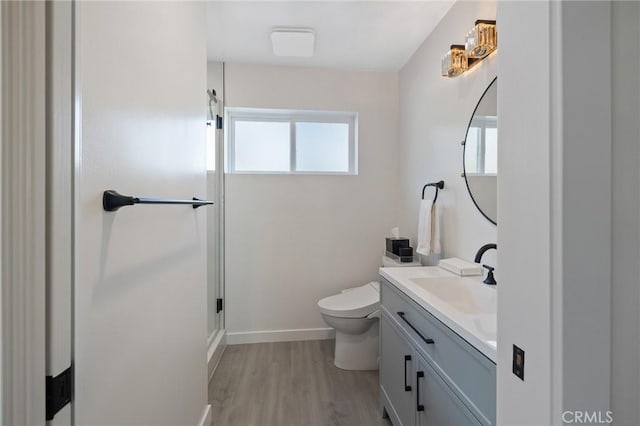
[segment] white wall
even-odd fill
[[[467,32],[473,25],[476,19],[495,19],[496,2],[457,2],[411,58],[400,72],[400,193],[399,222],[402,234],[410,237],[415,244],[418,222],[417,218],[422,187],[425,183],[445,180],[445,189],[439,193],[438,201],[443,210],[441,237],[443,257],[457,256],[472,261],[476,252],[483,244],[496,241],[496,226],[487,221],[477,209],[468,193],[462,173],[463,148],[460,142],[465,139],[467,126],[476,105],[484,91],[496,76],[500,52],[494,53],[471,71],[453,79],[441,77],[440,58],[447,52],[449,45],[462,42]],[[489,251],[482,260],[486,263],[496,265],[495,251]],[[433,190],[428,189],[425,196],[433,197]],[[501,138],[499,144],[510,143]],[[499,280],[500,271],[498,267],[496,274]],[[426,263],[434,260],[425,258]]]
[[[640,288],[639,284],[640,266],[640,198],[638,190],[640,179],[640,51],[637,44],[640,39],[640,2],[612,2],[612,79],[612,181],[611,185],[612,207],[612,275],[611,280],[612,292],[611,397],[615,423],[619,425],[640,425],[640,344]]]
[[[607,411],[610,407],[611,301],[611,131],[611,25],[610,2],[575,1],[562,3],[561,13],[562,91],[562,113],[552,115],[562,122],[562,139],[553,143],[561,143],[562,176],[560,182],[554,181],[554,186],[562,185],[562,257],[557,256],[554,262],[561,262],[562,274],[562,338],[563,410],[586,410]],[[594,63],[588,56],[598,50],[600,59]]]
[[[600,411],[603,418],[610,402],[610,222],[611,161],[609,4],[604,2],[499,2],[498,9],[501,55],[498,96],[500,138],[512,143],[499,145],[499,165],[498,237],[500,248],[498,253],[502,276],[498,290],[498,423],[503,424],[562,424],[564,410]],[[520,381],[511,371],[513,343],[525,350],[525,381]],[[590,54],[598,51],[599,60],[591,61]]]
[[[398,173],[398,81],[396,73],[226,64],[226,106],[353,111],[358,113],[359,172],[357,176],[285,175],[252,175],[232,174],[226,176],[226,320],[229,342],[270,338],[254,332],[283,330],[324,329],[317,331],[288,333],[286,338],[326,337],[328,333],[316,305],[318,300],[346,288],[361,285],[376,279],[384,247],[384,238],[395,224],[397,200],[400,191]],[[286,335],[276,333],[274,338],[279,339]]]

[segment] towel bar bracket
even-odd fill
[[[435,195],[433,201],[435,203],[437,199],[439,190],[444,188],[444,182],[442,179],[441,181],[429,183],[425,185],[424,186],[422,190],[422,199],[424,200],[425,195],[425,191],[427,187],[435,187],[436,190]]]

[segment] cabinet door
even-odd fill
[[[383,312],[381,319],[381,336],[380,385],[384,396],[392,406],[384,406],[396,426],[396,421],[403,426],[414,426],[416,421],[415,401],[413,385],[413,380],[415,368],[415,354],[407,340],[390,318]]]
[[[418,415],[418,422],[419,426],[456,426],[477,425],[481,424],[466,407],[448,386],[424,359],[420,355],[416,355],[416,371],[414,380],[415,386],[415,394],[416,398],[414,402]]]

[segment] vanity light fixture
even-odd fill
[[[474,27],[467,33],[465,44],[465,48],[468,58],[474,58],[481,59],[487,56],[497,48],[497,43],[496,20],[477,20]]]
[[[497,49],[497,41],[496,20],[477,20],[474,27],[466,34],[465,45],[451,45],[449,50],[442,59],[441,70],[442,77],[456,77],[462,74],[478,63],[492,52]]]
[[[455,77],[467,71],[469,64],[468,58],[465,49],[465,45],[451,45],[449,50],[442,59],[442,76],[447,77]]]

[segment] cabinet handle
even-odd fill
[[[434,340],[430,338],[423,336],[405,317],[405,313],[403,312],[397,312],[397,315],[421,338],[425,343],[430,344],[434,344]]]
[[[419,370],[416,374],[416,410],[419,412],[424,411],[424,405],[420,404],[420,378],[424,378],[424,372]]]
[[[412,360],[411,355],[405,355],[404,358],[404,387],[405,391],[411,391],[412,389],[412,387],[411,386],[407,384],[407,362]]]

